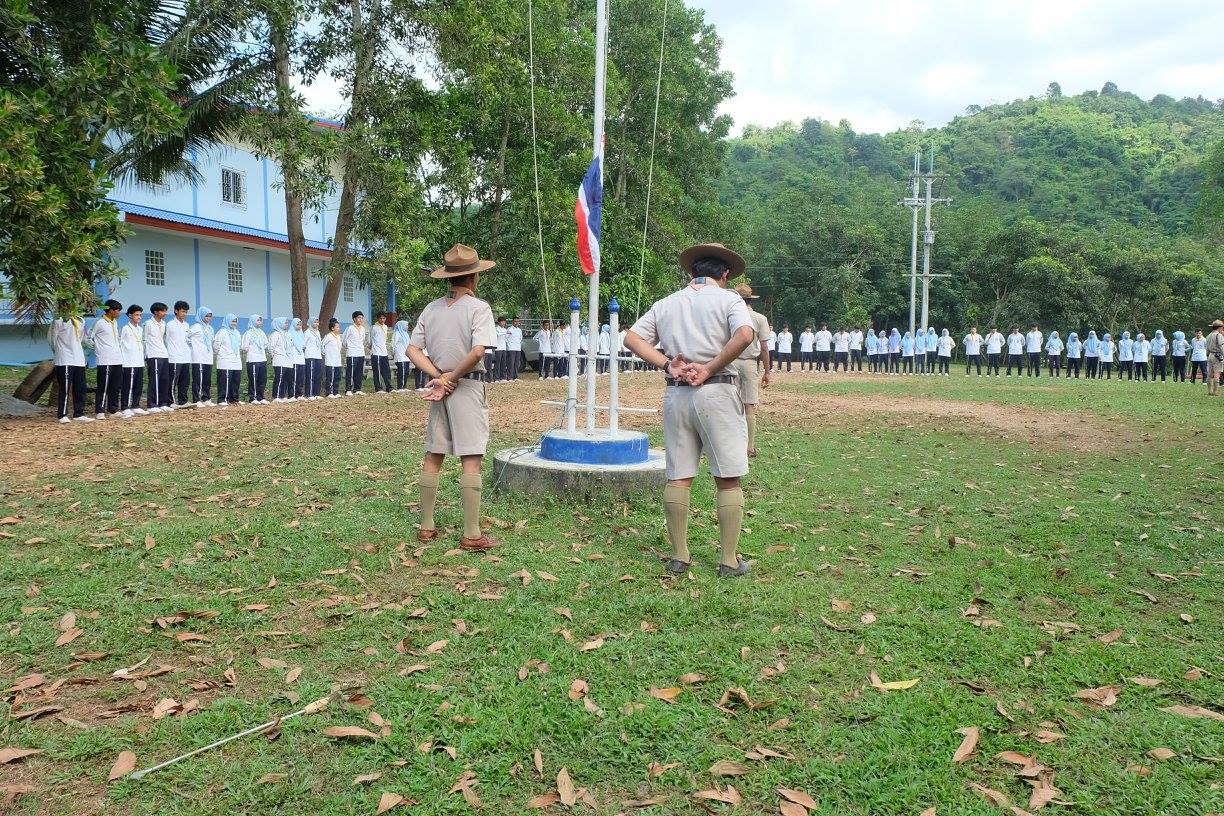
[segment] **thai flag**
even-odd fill
[[[599,269],[602,201],[602,149],[595,154],[579,188],[575,211],[577,226],[577,245],[580,264],[585,275],[592,275]]]

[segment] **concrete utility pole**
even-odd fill
[[[938,177],[934,172],[934,148],[932,147],[929,155],[928,172],[922,175],[925,185],[924,207],[925,211],[925,226],[923,238],[924,251],[923,256],[921,328],[925,330],[928,326],[929,296],[930,280],[935,277],[951,277],[947,274],[931,274],[930,269],[931,252],[935,241],[935,232],[932,228],[931,209],[933,204],[952,204],[952,198],[932,198],[932,192],[933,184]]]
[[[910,197],[902,199],[899,203],[912,209],[911,269],[910,282],[909,319],[909,328],[912,337],[915,330],[916,288],[917,274],[918,218],[919,209],[923,206],[923,199],[919,196],[920,172],[920,149],[916,147],[914,157],[914,164],[911,178],[912,190]]]

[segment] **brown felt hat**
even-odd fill
[[[746,262],[742,256],[719,243],[708,243],[693,246],[688,248],[681,253],[679,263],[682,269],[691,274],[693,263],[702,258],[710,257],[719,259],[727,263],[730,269],[727,275],[729,279],[738,277],[746,271]]]
[[[1217,319],[1211,324],[1211,328],[1217,328],[1224,327],[1224,321]]]
[[[456,244],[445,253],[443,265],[438,268],[429,270],[429,277],[436,279],[446,279],[464,276],[489,270],[496,266],[495,261],[481,260],[476,250],[463,244]]]
[[[741,296],[744,300],[759,299],[759,296],[755,295],[750,285],[746,283],[743,283],[736,286],[734,291]]]

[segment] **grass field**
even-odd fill
[[[584,505],[495,494],[487,467],[485,511],[504,546],[487,557],[453,552],[454,535],[422,548],[415,543],[414,485],[424,407],[408,395],[167,416],[62,429],[48,420],[0,420],[4,438],[0,671],[6,698],[3,746],[42,751],[0,766],[8,803],[17,814],[369,814],[402,796],[395,813],[489,813],[566,812],[548,793],[574,785],[578,811],[603,814],[779,813],[781,787],[803,792],[811,814],[1067,814],[1200,816],[1224,811],[1224,506],[1221,490],[1224,404],[1187,385],[790,375],[766,393],[758,459],[746,484],[745,551],[756,563],[747,580],[719,581],[710,481],[694,490],[694,574],[681,581],[662,577],[662,518],[656,497]],[[143,768],[335,692],[340,698],[325,713],[285,722],[276,739],[252,736],[138,781],[106,779],[124,750]],[[533,439],[555,419],[535,403],[560,389],[525,383],[491,390],[496,447]],[[627,402],[657,406],[662,388],[641,377],[625,388]],[[451,479],[441,494],[439,523],[459,523],[458,492]],[[371,736],[328,737],[326,728],[365,728]]]

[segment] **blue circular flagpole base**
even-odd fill
[[[538,457],[548,461],[581,465],[630,465],[646,463],[650,458],[649,440],[645,433],[633,431],[619,431],[614,434],[607,431],[597,431],[592,434],[582,431],[571,432],[559,430],[546,433],[541,439]]]

